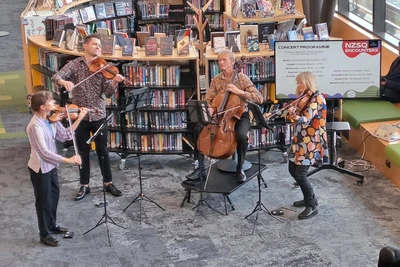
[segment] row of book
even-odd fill
[[[165,131],[187,129],[187,115],[186,111],[171,111],[161,112],[145,111],[140,112],[127,112],[125,116],[127,129],[136,130],[160,130]]]
[[[261,57],[259,58],[255,58],[253,62],[246,62],[238,66],[238,69],[244,74],[248,76],[251,80],[255,82],[267,79],[274,78],[275,76],[275,61],[273,57]],[[210,64],[210,71],[211,79],[220,73],[218,62],[214,61],[213,60]]]
[[[233,17],[238,17],[239,12],[240,10],[243,18],[254,18],[258,16],[262,18],[271,17],[275,15],[275,10],[279,9],[283,9],[283,14],[287,15],[291,14],[295,14],[295,0],[247,0],[243,1],[237,0],[233,0],[231,4],[231,13]]]
[[[281,145],[290,145],[291,140],[291,134],[293,126],[292,124],[286,124],[284,125],[278,125],[272,126],[272,129],[262,128],[262,129],[251,129],[248,133],[248,144],[249,148],[257,148],[261,144],[262,146]],[[260,135],[260,130],[261,130],[261,138]]]
[[[184,107],[186,104],[186,100],[185,96],[186,94],[184,89],[167,89],[163,90],[154,90],[153,93],[153,97],[151,103],[151,107],[158,108],[175,108]]]
[[[165,4],[153,2],[143,1],[139,1],[137,4],[141,19],[142,19],[165,18],[169,16],[170,5],[169,4]]]
[[[148,32],[150,36],[154,36],[156,32],[157,33],[165,33],[167,37],[168,36],[174,36],[176,30],[180,30],[182,27],[182,25],[181,24],[173,23],[160,23],[158,24],[150,24],[142,25],[138,26],[139,31],[142,32]]]
[[[257,89],[261,94],[263,96],[263,100],[266,101],[268,101],[272,99],[272,94],[273,92],[271,88],[273,86],[272,83],[255,83],[255,85]]]
[[[183,151],[183,140],[182,142],[183,133],[179,133],[165,134],[167,133],[159,134],[155,134],[143,135],[136,133],[125,133],[126,137],[126,148],[131,151],[148,152],[160,152]],[[111,141],[110,147],[113,145]]]
[[[180,66],[168,65],[146,65],[139,62],[133,61],[133,62],[122,64],[122,75],[126,77],[131,82],[133,86],[179,86],[181,81],[181,71]]]
[[[40,48],[36,51],[38,51],[38,61],[41,66],[45,67],[49,70],[55,72],[59,71],[67,62],[76,57],[66,54],[64,54],[48,50],[44,48]]]
[[[221,7],[221,0],[213,0],[211,4],[210,4],[206,10],[207,11],[216,11],[214,12],[220,11]],[[204,7],[206,3],[207,5],[208,0],[193,0],[189,1],[196,7],[199,8]],[[191,10],[191,8],[189,7],[187,8]]]
[[[74,23],[77,24],[92,22],[92,21],[113,18],[119,16],[130,16],[134,15],[133,4],[132,0],[124,0],[120,1],[112,2],[97,3],[93,5],[72,10],[66,13],[66,15],[74,19]]]

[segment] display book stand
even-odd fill
[[[208,110],[208,103],[204,100],[188,100],[187,105],[190,119],[192,123],[197,123],[203,125],[213,124],[213,119]],[[206,179],[204,182],[203,177],[201,174],[199,189],[200,193],[200,198],[198,202],[192,210],[196,209],[196,211],[193,220],[199,211],[201,206],[207,207],[217,213],[222,215],[222,213],[215,209],[205,200],[204,195],[204,189],[206,188],[208,179],[214,162],[213,158],[209,167],[208,167]],[[187,189],[186,194],[182,202],[181,207],[187,198],[190,202],[190,189]],[[200,169],[200,173],[204,173],[205,170]],[[200,164],[200,168],[204,168],[202,164]],[[232,201],[228,200],[230,203]]]
[[[258,171],[257,175],[258,193],[258,200],[256,205],[252,212],[249,215],[245,216],[245,220],[256,212],[256,218],[254,222],[253,227],[252,233],[254,233],[255,226],[258,219],[259,211],[263,211],[274,218],[280,222],[284,222],[279,218],[278,218],[271,213],[262,202],[261,186],[261,182],[263,179],[261,172],[261,164],[260,160],[262,143],[261,142],[262,135],[261,134],[261,129],[264,128],[271,129],[271,125],[265,120],[259,106],[256,104],[249,102],[248,105],[249,110],[253,113],[256,124],[259,130],[258,132],[259,136],[258,138],[259,142],[258,147]],[[266,187],[265,180],[264,182]]]
[[[103,169],[101,169],[101,172],[103,176],[103,202],[102,204],[104,208],[104,212],[101,218],[95,226],[84,233],[82,234],[85,235],[101,225],[104,224],[106,225],[106,229],[109,243],[110,248],[111,246],[111,240],[108,225],[109,222],[114,225],[124,229],[126,229],[126,228],[120,225],[116,224],[114,220],[108,215],[107,210],[106,191],[106,187],[104,181],[104,175],[105,173]],[[100,126],[96,131],[85,143],[89,145],[100,133],[100,135],[104,134],[102,131],[108,123],[112,120],[114,114],[110,114],[106,119]],[[104,166],[104,156],[100,156],[99,158],[102,162],[101,161],[100,167],[103,168]]]
[[[328,141],[329,159],[329,163],[325,163],[312,170],[307,173],[307,177],[308,177],[322,170],[327,170],[325,169],[333,170],[337,171],[341,173],[350,175],[360,179],[356,182],[360,187],[364,181],[364,177],[363,175],[343,168],[339,166],[337,161],[336,138],[336,131],[350,131],[350,126],[348,122],[340,122],[334,121],[334,111],[333,105],[332,100],[327,100],[327,104],[330,103],[332,107],[329,107],[330,111],[328,113],[332,116],[331,122],[326,122],[326,129],[330,134]]]
[[[128,95],[124,98],[123,102],[125,102],[124,107],[125,107],[123,112],[139,112],[141,108],[148,107],[151,103],[153,96],[152,92],[150,91],[148,87],[142,87],[144,88],[137,89],[130,91]],[[139,181],[140,191],[137,197],[127,206],[123,209],[124,213],[133,203],[138,202],[140,203],[139,219],[141,225],[142,219],[142,200],[147,201],[152,203],[164,211],[165,209],[157,203],[145,195],[143,191],[142,179],[141,170],[140,154],[137,154],[138,160]],[[137,139],[135,142],[139,142]]]

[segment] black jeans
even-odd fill
[[[307,177],[307,173],[310,167],[309,165],[297,165],[293,162],[289,160],[289,164],[288,168],[291,175],[295,180],[303,193],[305,204],[308,207],[315,207],[316,201],[314,194],[313,189]]]
[[[237,144],[237,149],[238,161],[237,168],[239,171],[244,162],[245,157],[247,152],[248,143],[248,139],[247,134],[250,128],[249,112],[244,112],[240,120],[236,122],[235,127],[236,136]],[[204,161],[204,157],[199,151],[197,147],[197,141],[203,127],[202,125],[197,125],[194,130],[193,134],[194,144],[194,160]]]
[[[90,149],[90,145],[86,144],[86,142],[90,137],[90,132],[95,133],[105,120],[105,119],[100,120],[91,122],[82,120],[75,132],[78,150],[82,161],[80,172],[80,183],[85,185],[90,183],[90,162],[89,157]],[[112,181],[112,176],[108,151],[107,146],[107,138],[108,130],[106,125],[101,131],[101,133],[94,139],[96,147],[96,151],[98,158],[101,171],[103,178],[103,182],[107,183]]]
[[[38,219],[39,233],[42,238],[45,238],[49,236],[51,231],[56,227],[56,217],[57,209],[59,198],[60,193],[58,181],[58,175],[57,168],[55,168],[49,172],[44,174],[40,171],[36,173],[28,167],[30,174],[31,181],[33,186],[35,198],[35,205],[37,217]]]

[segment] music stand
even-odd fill
[[[192,123],[196,123],[205,125],[213,123],[213,118],[210,114],[208,110],[208,103],[203,100],[188,100],[187,105],[190,119]],[[204,176],[200,175],[200,198],[198,202],[192,210],[197,209],[193,218],[193,221],[198,212],[201,206],[205,206],[209,208],[215,212],[223,215],[222,213],[215,209],[204,199],[203,192],[207,185],[207,183],[214,160],[212,158],[207,174],[206,180],[203,186],[203,177]],[[205,170],[201,169],[199,173],[204,173]],[[200,168],[204,168],[203,167],[200,163]]]
[[[101,218],[95,226],[89,230],[82,234],[85,235],[93,230],[99,226],[103,224],[105,224],[109,243],[110,248],[111,247],[111,243],[110,234],[108,226],[108,222],[110,221],[110,223],[121,228],[126,229],[126,228],[120,225],[116,224],[114,220],[109,216],[107,212],[106,191],[106,187],[104,181],[104,175],[103,178],[103,200],[104,212]],[[91,137],[85,143],[90,144],[92,140],[98,136],[100,134],[102,134],[101,131],[108,123],[113,118],[113,114],[110,114]],[[104,157],[100,155],[101,165],[100,163],[101,173],[104,174],[105,173],[103,169],[104,165]]]
[[[253,103],[249,102],[248,105],[249,110],[252,112],[256,121],[256,125],[258,126],[258,133],[259,137],[258,138],[259,142],[258,147],[258,165],[259,167],[257,176],[258,188],[258,200],[256,205],[252,212],[244,218],[246,219],[253,214],[256,213],[256,218],[254,222],[252,234],[254,233],[255,225],[258,219],[258,215],[259,211],[263,211],[277,220],[282,223],[283,221],[280,219],[274,216],[265,206],[262,202],[261,197],[261,180],[263,180],[266,187],[267,187],[261,173],[261,168],[260,157],[262,142],[261,143],[262,137],[262,132],[261,130],[264,126],[264,128],[271,129],[271,127],[264,118],[261,111],[259,106]]]
[[[140,109],[151,105],[151,101],[153,97],[151,92],[150,92],[148,87],[143,87],[143,88],[132,90],[124,100],[125,102],[124,106],[125,108],[125,112],[139,112]],[[142,211],[142,201],[144,200],[150,202],[154,204],[164,211],[165,209],[144,194],[143,191],[142,181],[140,156],[137,152],[138,161],[139,179],[140,191],[137,197],[127,206],[123,210],[124,212],[134,203],[138,201],[140,202],[140,210],[139,219],[141,225]],[[137,140],[134,141],[138,142]]]

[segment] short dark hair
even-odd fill
[[[53,99],[52,93],[49,91],[43,91],[45,90],[34,93],[31,97],[31,109],[36,112],[40,110],[40,106],[43,105],[45,105],[47,101]]]
[[[87,44],[91,39],[95,38],[101,40],[100,35],[98,34],[89,34],[91,35],[87,35],[84,39],[84,43]]]

